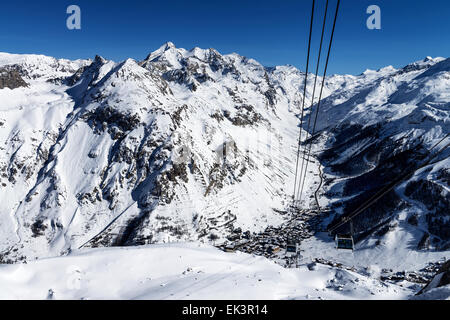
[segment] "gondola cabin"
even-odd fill
[[[289,256],[294,256],[296,255],[298,250],[297,248],[297,244],[295,243],[288,243],[286,246],[286,255]]]
[[[335,242],[337,250],[338,249],[351,250],[353,251],[354,249],[354,241],[352,235],[348,234],[337,234],[335,238]]]

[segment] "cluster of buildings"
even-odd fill
[[[300,255],[299,247],[302,240],[310,237],[318,230],[320,223],[320,219],[317,211],[305,211],[298,210],[290,212],[288,221],[277,227],[269,226],[263,232],[257,233],[243,232],[240,228],[234,229],[225,242],[217,246],[221,249],[227,252],[241,251],[247,253],[266,257],[284,266],[291,266],[296,263]]]

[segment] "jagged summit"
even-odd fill
[[[169,49],[170,48],[176,48],[176,47],[173,42],[169,41],[167,42],[162,46],[165,46],[165,50]]]
[[[96,55],[94,59],[94,62],[102,64],[106,62],[106,59],[99,55]]]
[[[172,53],[172,54],[178,51],[178,50],[172,42],[165,42],[161,47],[154,51],[149,54],[144,60],[144,62],[149,62],[157,60]]]

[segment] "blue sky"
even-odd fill
[[[167,41],[173,41],[177,47],[190,49],[196,46],[204,48],[214,47],[222,53],[235,52],[255,59],[267,66],[290,64],[305,70],[306,51],[310,12],[312,0],[280,0],[276,1],[256,0],[199,1],[195,0],[137,1],[72,0],[34,1],[2,1],[0,8],[0,51],[15,53],[36,53],[73,59],[93,57],[97,54],[118,61],[130,57],[140,60]],[[342,0],[329,69],[330,73],[342,73],[359,74],[368,68],[375,69],[388,65],[399,67],[428,56],[450,56],[450,0]],[[70,31],[66,28],[66,7],[72,4],[80,5],[82,12],[82,30]],[[366,25],[366,9],[371,3],[381,7],[382,30],[367,30]],[[315,0],[318,3],[313,46],[316,55],[320,34],[320,26],[325,0]],[[336,0],[330,0],[329,31]]]

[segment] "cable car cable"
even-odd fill
[[[303,124],[304,111],[304,107],[306,94],[307,79],[308,75],[309,65],[310,54],[311,42],[313,26],[314,14],[315,4],[315,0],[313,0],[312,6],[311,17],[309,36],[308,45],[307,61],[306,66],[305,78],[304,87],[304,91],[302,101],[301,115],[299,133],[298,145],[297,154],[296,166],[294,186],[293,199],[294,202],[295,200],[296,190],[297,184],[298,168],[299,156],[300,152],[301,136]]]
[[[318,115],[320,110],[320,107],[323,91],[325,81],[328,67],[329,60],[333,42],[336,24],[337,19],[339,10],[340,2],[340,0],[338,0],[337,3],[335,15],[333,25],[330,41],[325,66],[322,82],[320,93],[315,116],[313,128],[311,136],[313,137],[315,133]],[[310,155],[311,154],[312,140],[311,140],[309,145],[308,156],[306,163],[305,172],[305,176],[302,182],[301,190],[300,193],[300,197],[302,196],[304,185],[306,178]]]
[[[315,94],[318,75],[319,69],[322,50],[324,34],[326,25],[326,21],[328,9],[328,6],[329,0],[326,0],[325,12],[324,13],[323,23],[321,37],[318,56],[315,74],[315,78],[314,82],[312,98],[310,109],[310,116],[308,121],[308,125],[306,131],[306,135],[309,130],[311,122],[311,118],[314,102],[314,98]],[[303,173],[304,162],[306,154],[306,148],[307,146],[305,145],[303,154],[302,159],[302,163],[301,167],[299,183],[301,183],[302,179]],[[301,201],[301,198],[298,199]]]

